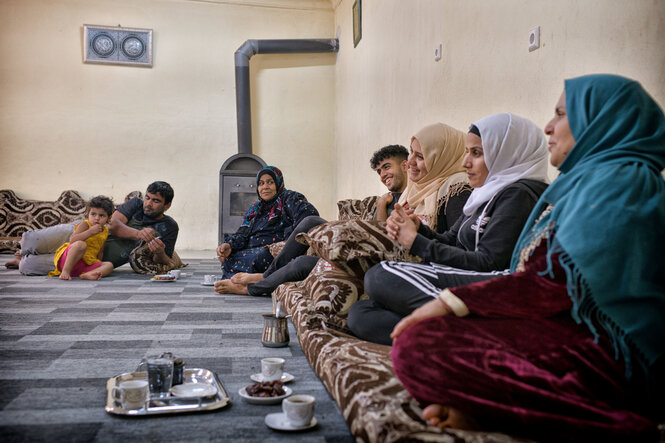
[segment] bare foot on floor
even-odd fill
[[[5,267],[8,269],[18,269],[20,261],[20,257],[18,257],[10,260],[5,263]]]
[[[88,280],[100,280],[102,277],[102,272],[98,270],[94,270],[82,274],[79,276],[81,279]]]
[[[230,279],[232,283],[243,285],[247,285],[257,283],[263,279],[263,273],[241,273],[234,274]]]
[[[436,426],[440,428],[448,428],[468,430],[482,430],[479,424],[470,416],[463,413],[455,408],[438,404],[432,404],[423,409],[423,419],[433,426]]]
[[[63,272],[59,275],[59,279],[66,280],[72,280],[72,279],[69,273]]]
[[[222,280],[215,282],[214,288],[217,293],[224,294],[243,294],[247,295],[248,293],[246,285],[237,284],[232,282],[232,281],[228,279],[226,280]]]

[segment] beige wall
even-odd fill
[[[214,249],[217,244],[218,171],[225,160],[237,152],[234,69],[234,52],[246,39],[301,38],[333,38],[333,9],[327,0],[296,1],[288,0],[245,1],[236,1],[138,0],[0,0],[0,189],[13,189],[24,198],[53,200],[65,189],[78,189],[85,198],[104,193],[119,201],[132,189],[143,190],[154,179],[169,181],[177,193],[170,212],[181,227],[177,249]],[[251,62],[255,153],[283,170],[287,187],[304,192],[326,217],[333,216],[334,195],[330,191],[335,173],[330,167],[333,157],[334,54],[321,55],[255,56]],[[153,28],[154,67],[148,68],[82,64],[82,24]]]
[[[665,0],[554,0],[362,0],[362,39],[357,47],[353,48],[351,15],[353,0],[334,0],[336,28],[340,34],[340,47],[335,74],[336,95],[335,136],[338,196],[357,197],[385,191],[374,175],[370,173],[366,158],[383,145],[397,142],[408,146],[410,136],[426,124],[442,121],[465,131],[471,122],[489,114],[508,111],[527,117],[543,127],[551,117],[566,78],[591,73],[616,73],[638,79],[661,105],[665,104]],[[528,53],[528,33],[535,26],[541,26],[541,49]],[[443,58],[434,62],[434,46],[440,43],[443,47]]]
[[[510,111],[530,118],[542,126],[549,120],[565,78],[595,72],[617,73],[638,79],[662,106],[665,102],[665,1],[661,0],[408,0],[363,0],[363,37],[358,47],[353,49],[351,11],[353,0],[75,0],[0,0],[0,189],[12,188],[25,198],[55,199],[63,189],[78,189],[87,197],[103,192],[119,200],[132,189],[143,189],[153,179],[165,179],[175,186],[176,196],[170,213],[182,227],[177,249],[211,249],[217,241],[218,170],[225,159],[237,152],[233,52],[248,38],[324,38],[340,35],[339,55],[255,56],[251,62],[255,154],[284,169],[287,187],[305,192],[326,218],[334,218],[336,200],[385,192],[367,163],[371,153],[387,143],[407,144],[411,135],[426,124],[441,120],[464,130],[470,122],[494,112]],[[154,67],[150,69],[82,64],[81,26],[85,24],[154,28]],[[528,31],[541,25],[541,49],[531,53],[527,51]],[[434,62],[434,45],[443,44],[443,60]]]

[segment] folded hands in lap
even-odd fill
[[[409,250],[416,237],[420,222],[414,214],[413,209],[402,207],[399,203],[395,204],[394,209],[386,221],[386,227],[388,235]]]

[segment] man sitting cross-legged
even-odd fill
[[[307,232],[314,227],[326,223],[326,219],[316,216],[309,216],[301,221],[288,238],[282,250],[264,273],[237,273],[230,279],[222,280],[215,283],[215,291],[219,293],[247,294],[252,295],[269,295],[278,286],[286,282],[302,280],[308,276],[319,260],[319,256],[309,256],[305,255],[309,247],[294,240],[297,234]],[[375,152],[370,161],[371,167],[379,174],[381,182],[388,188],[389,192],[381,196],[378,201],[374,219],[381,221],[385,221],[407,185],[407,167],[408,151],[402,145],[389,145]]]

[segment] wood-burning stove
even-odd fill
[[[220,169],[219,178],[219,221],[218,244],[224,243],[224,235],[235,233],[241,225],[244,215],[249,208],[258,198],[256,184],[256,175],[266,164],[260,157],[250,154],[239,153],[226,160]]]
[[[238,154],[231,157],[223,164],[220,170],[219,187],[219,221],[218,242],[222,243],[225,235],[234,233],[241,225],[243,217],[252,203],[258,199],[256,188],[256,173],[267,165],[262,159],[252,153],[252,144],[249,59],[256,54],[305,53],[339,52],[339,39],[311,39],[257,40],[252,39],[244,42],[234,54],[235,62],[236,103],[238,142]]]

